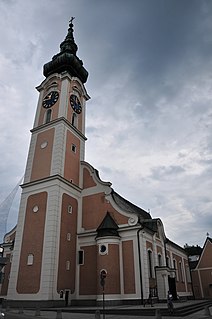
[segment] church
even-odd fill
[[[8,260],[3,266],[0,287],[0,297],[12,305],[29,305],[37,303],[43,306],[76,305],[100,305],[104,296],[106,303],[111,305],[130,304],[143,304],[150,297],[158,301],[166,301],[167,291],[171,292],[174,298],[192,298],[192,290],[188,259],[184,249],[166,237],[161,219],[151,217],[150,213],[135,205],[119,195],[112,187],[112,183],[101,180],[97,170],[85,161],[85,143],[86,103],[90,98],[84,86],[89,75],[77,53],[78,48],[73,37],[73,22],[71,18],[66,38],[60,45],[60,52],[44,65],[43,72],[45,79],[37,88],[39,95],[34,123],[31,133],[31,139],[22,190],[17,226],[4,236],[3,258]]]

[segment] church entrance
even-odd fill
[[[65,306],[70,306],[71,301],[70,299],[71,293],[70,295],[70,290],[65,290]]]
[[[176,283],[175,276],[174,278],[169,276],[168,277],[169,290],[172,295],[174,300],[177,300]]]

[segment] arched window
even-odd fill
[[[179,262],[179,280],[182,282],[184,282],[184,279],[182,266],[182,262]]]
[[[76,127],[77,127],[78,122],[78,118],[76,113],[73,113],[72,116],[72,125]]]
[[[161,267],[162,265],[162,258],[161,254],[158,254],[158,266]]]
[[[52,110],[50,109],[49,108],[46,112],[46,118],[45,123],[49,123],[51,120],[51,116]]]
[[[170,260],[169,256],[166,256],[166,266],[169,267],[170,267]]]
[[[148,266],[149,274],[149,278],[153,278],[153,271],[152,266],[153,268],[152,259],[152,251],[150,250],[147,251],[148,257]]]
[[[176,280],[179,281],[179,276],[177,267],[177,263],[175,259],[173,259],[173,268],[175,269],[176,273]]]

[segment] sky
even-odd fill
[[[1,155],[0,168],[0,202],[4,201],[20,180],[24,174],[30,139],[38,98],[38,93],[35,88],[44,80],[43,65],[59,52],[59,46],[66,36],[70,17],[74,16],[74,37],[78,47],[77,55],[83,62],[89,73],[86,89],[91,98],[87,103],[86,136],[87,136],[85,160],[97,169],[103,181],[110,181],[114,190],[122,196],[136,205],[150,212],[152,218],[161,218],[167,237],[181,246],[185,244],[203,246],[207,232],[212,237],[212,33],[212,0],[206,0],[74,0],[0,0],[0,151]],[[16,225],[20,193],[19,189],[10,210],[7,225],[7,231]]]

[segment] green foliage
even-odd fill
[[[202,250],[202,249],[199,245],[193,246],[195,245],[190,246],[186,244],[185,244],[184,248],[186,252],[188,255],[188,256],[199,255],[201,254]]]

